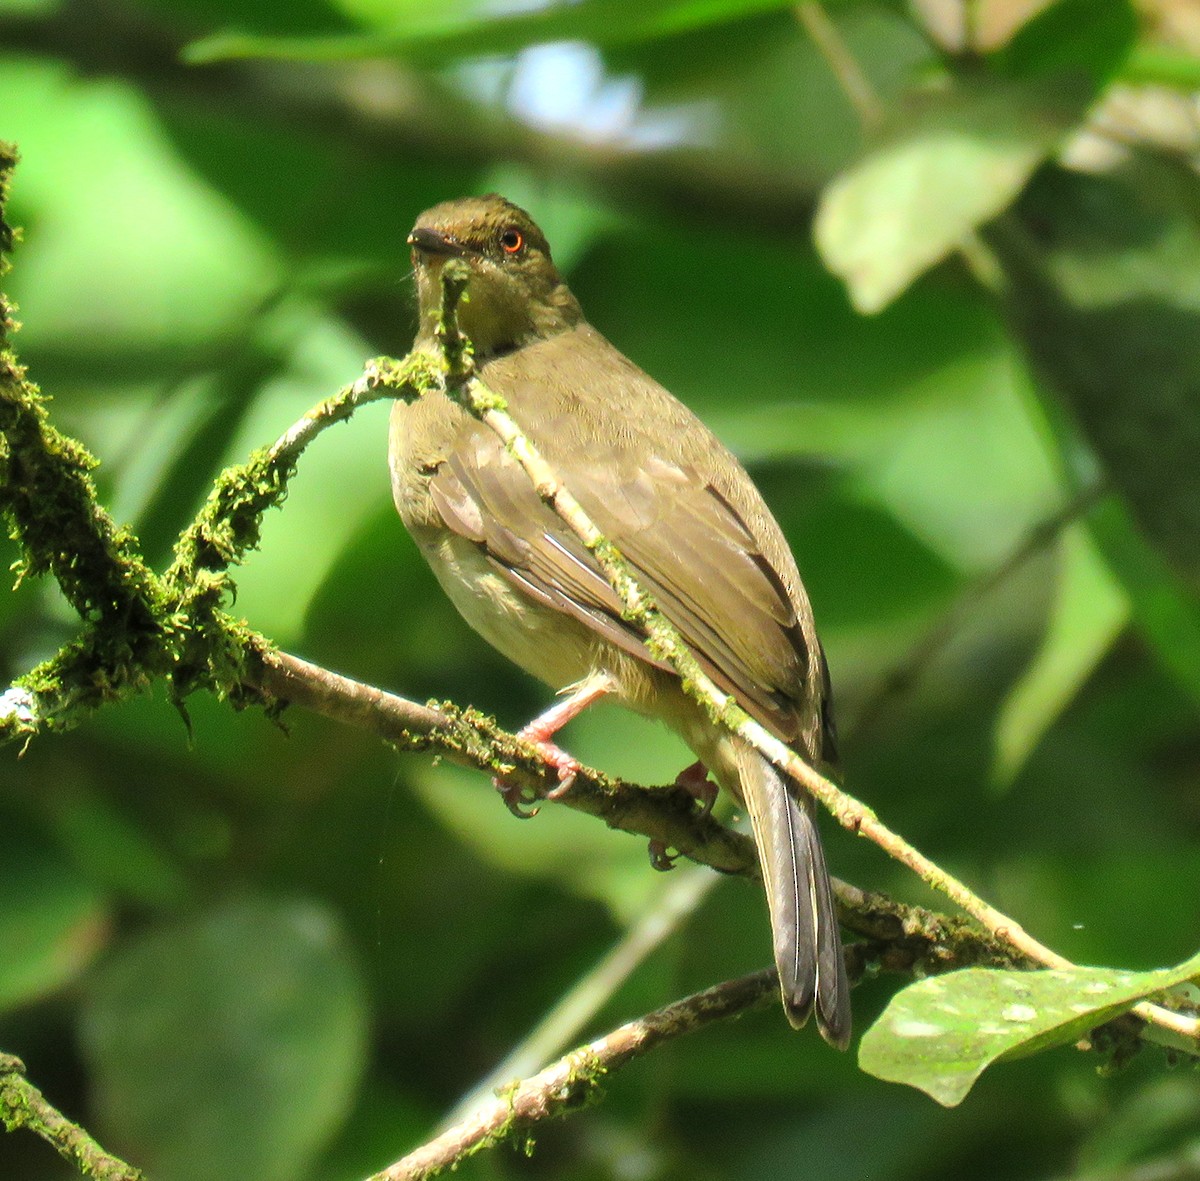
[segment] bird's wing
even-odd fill
[[[809,666],[807,648],[796,610],[779,575],[762,554],[746,522],[717,491],[686,467],[649,454],[634,468],[620,454],[598,446],[595,462],[574,463],[559,473],[600,529],[617,547],[712,678],[765,725],[789,741],[797,736],[797,712]],[[430,492],[446,527],[480,545],[497,569],[519,589],[549,606],[576,617],[607,640],[659,667],[667,667],[647,652],[641,632],[621,617],[621,605],[592,556],[537,494],[527,476],[488,427],[473,422],[465,427],[451,455],[431,478]]]

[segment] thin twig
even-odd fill
[[[742,1013],[773,998],[778,986],[774,971],[761,971],[705,990],[632,1021],[574,1051],[531,1078],[513,1084],[473,1116],[372,1177],[369,1181],[419,1181],[456,1164],[472,1153],[509,1137],[551,1116],[569,1113],[588,1101],[596,1091],[600,1078],[663,1042]]]
[[[104,1181],[144,1181],[142,1172],[104,1150],[83,1128],[68,1119],[48,1102],[39,1090],[24,1077],[24,1064],[15,1057],[0,1052],[0,1117],[9,1131],[24,1126],[54,1146],[60,1154],[83,1174]]]
[[[327,427],[348,419],[358,407],[385,397],[415,399],[438,381],[427,355],[415,351],[400,361],[380,357],[367,362],[361,375],[311,410],[282,434],[270,448],[253,454],[246,464],[229,468],[220,474],[200,514],[178,540],[174,561],[162,578],[167,590],[182,597],[195,582],[200,571],[209,575],[222,573],[258,544],[260,525],[266,511],[282,503],[297,462],[305,448]]]
[[[961,629],[965,619],[990,595],[1056,541],[1066,527],[1087,514],[1109,490],[1109,483],[1105,480],[1080,491],[1065,504],[1034,525],[1005,559],[971,583],[946,612],[942,614],[913,646],[894,670],[885,677],[859,710],[852,727],[857,738],[873,729],[892,702],[910,689],[942,655]]]
[[[795,7],[796,15],[834,75],[866,131],[874,130],[882,123],[885,113],[883,105],[870,81],[843,39],[836,25],[816,0],[806,0]]]
[[[526,1077],[541,1069],[550,1057],[570,1045],[603,1006],[613,996],[635,969],[691,916],[721,878],[696,866],[675,872],[673,881],[643,910],[611,948],[567,990],[512,1051],[457,1103],[441,1124],[445,1128],[467,1121],[482,1107],[487,1106],[494,1091],[509,1080]]]

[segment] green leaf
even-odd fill
[[[1112,500],[1091,516],[1093,534],[1108,563],[1129,596],[1135,621],[1152,646],[1160,663],[1191,696],[1196,702],[1200,702],[1200,600],[1181,581],[1145,539],[1123,504]]]
[[[878,312],[904,291],[916,277],[954,251],[969,233],[1004,210],[1015,198],[1040,162],[1051,152],[1082,109],[1087,95],[1044,85],[1019,85],[999,79],[980,78],[943,92],[919,95],[886,140],[837,178],[822,192],[814,228],[816,242],[828,268],[846,282],[854,305],[863,313]]]
[[[1062,560],[1055,603],[1041,648],[1008,695],[997,721],[995,779],[1000,786],[1010,785],[1044,734],[1073,700],[1126,625],[1130,613],[1129,600],[1098,553],[1082,525],[1064,534]]]
[[[0,1013],[41,997],[77,979],[104,943],[108,917],[105,901],[83,877],[50,848],[26,834],[15,834],[11,816],[2,819],[7,829],[0,843],[0,948]]]
[[[631,7],[626,0],[579,0],[575,3],[551,3],[492,16],[484,5],[435,3],[411,6],[403,19],[397,22],[394,4],[354,3],[355,15],[378,26],[373,32],[340,36],[296,37],[257,37],[225,32],[193,43],[184,51],[185,60],[195,63],[250,57],[290,60],[340,60],[386,56],[415,56],[425,60],[445,60],[463,56],[510,54],[530,44],[564,40],[585,41],[598,46],[628,45],[669,36],[763,12],[790,7],[781,0],[654,0]]]
[[[1195,221],[1196,181],[1191,172],[1145,153],[1103,177],[1046,168],[992,238],[1007,271],[1013,318],[1047,388],[1043,396],[1065,403],[1080,432],[1128,503],[1141,529],[1179,575],[1200,591],[1200,365],[1200,234]]]
[[[990,58],[991,64],[1012,77],[1041,78],[1074,74],[1088,78],[1093,91],[1098,91],[1119,70],[1130,54],[1138,32],[1137,16],[1129,0],[1060,0],[1025,23],[1005,47]]]
[[[1127,1010],[1140,1000],[1200,975],[1199,954],[1174,968],[1138,973],[1096,968],[1024,972],[973,967],[920,981],[899,992],[861,1041],[858,1062],[864,1071],[883,1079],[919,1088],[944,1106],[957,1106],[987,1067],[1000,1059],[1022,1056],[1076,1040],[1089,1030]]]
[[[95,1107],[109,1134],[161,1181],[201,1181],[237,1177],[282,1181],[300,1174],[347,1115],[363,1065],[366,1019],[363,988],[332,914],[311,903],[245,898],[226,901],[213,910],[123,947],[99,974],[85,1002],[80,1035],[95,1083]]]

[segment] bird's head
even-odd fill
[[[459,307],[459,325],[481,359],[545,338],[570,328],[582,319],[581,309],[552,263],[550,248],[541,230],[525,211],[496,194],[443,202],[421,214],[407,240],[412,250],[420,314],[419,341],[431,341],[441,300],[441,269],[447,258],[461,258],[471,270],[465,300]]]

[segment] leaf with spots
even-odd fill
[[[877,1022],[863,1035],[858,1060],[862,1070],[882,1079],[917,1087],[948,1108],[961,1102],[985,1068],[998,1060],[1025,1056],[1053,1046],[1070,1043],[1144,999],[1200,975],[1199,954],[1175,968],[1143,972],[1081,967],[1068,970],[1023,971],[971,968],[919,981],[895,995]]]

